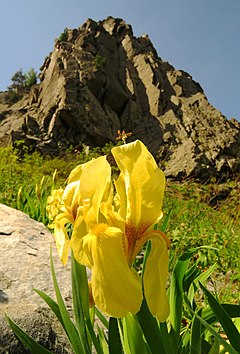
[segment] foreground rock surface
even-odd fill
[[[41,69],[40,84],[32,87],[29,93],[24,96],[22,100],[12,105],[2,102],[0,106],[0,145],[15,144],[20,139],[27,145],[44,153],[55,154],[71,145],[75,147],[84,143],[91,146],[101,146],[110,141],[115,142],[118,129],[134,133],[129,140],[141,139],[157,158],[167,177],[180,178],[193,176],[207,179],[213,176],[223,178],[240,172],[240,123],[233,119],[229,121],[209,103],[200,85],[187,73],[174,67],[159,57],[147,35],[136,38],[133,34],[132,28],[121,19],[109,17],[105,20],[97,22],[89,19],[80,28],[66,31],[61,40],[56,40],[54,49],[45,60]]]
[[[47,347],[54,353],[70,353],[69,346],[62,330],[49,309],[42,299],[32,289],[36,288],[47,293],[55,299],[50,267],[50,246],[53,245],[53,237],[43,224],[30,219],[26,214],[1,204],[0,205],[0,257],[1,261],[0,276],[0,353],[28,353],[28,351],[21,345],[7,325],[4,315],[6,313],[25,329],[31,335],[43,345]],[[69,300],[71,296],[70,273],[69,266],[63,267],[57,255],[55,246],[53,246],[53,257],[57,276],[62,294],[65,300]]]

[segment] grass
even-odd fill
[[[213,207],[210,202],[212,185],[203,185],[190,181],[183,183],[169,183],[165,196],[165,211],[171,210],[171,215],[168,230],[172,243],[172,248],[174,248],[177,256],[190,247],[207,246],[211,246],[219,251],[208,252],[208,259],[211,263],[217,260],[222,269],[236,269],[238,265],[239,241],[240,232],[238,195],[240,190],[239,183],[235,182],[235,186],[231,187],[231,191],[226,199],[222,200],[216,200],[216,203]],[[215,185],[216,196],[219,194],[222,186]]]
[[[240,181],[228,181],[223,184],[211,183],[203,185],[192,180],[180,182],[168,181],[164,201],[164,215],[171,213],[166,232],[171,241],[171,249],[170,254],[173,264],[181,254],[190,248],[199,247],[195,260],[200,268],[205,269],[216,263],[216,269],[209,285],[217,294],[220,301],[230,300],[233,304],[238,302],[239,285],[240,224],[239,220],[240,208],[239,201]],[[29,214],[33,218],[47,225],[48,219],[45,212],[46,200],[52,189],[63,186],[71,170],[77,165],[100,155],[109,153],[112,146],[108,145],[103,149],[95,148],[86,153],[86,148],[79,152],[69,150],[63,157],[44,157],[36,152],[32,154],[25,153],[20,156],[16,150],[10,147],[0,149],[0,202],[14,208],[19,209]]]
[[[239,199],[240,185],[238,181],[229,181],[224,184],[219,185],[215,183],[214,184],[202,185],[193,181],[185,182],[169,182],[165,195],[165,202],[164,209],[165,213],[171,210],[171,216],[168,225],[167,234],[171,241],[171,254],[174,260],[177,260],[181,254],[190,248],[201,247],[195,257],[195,260],[200,268],[205,269],[216,263],[216,269],[209,285],[221,302],[231,299],[232,302],[239,303],[239,285],[240,275],[239,271],[240,235],[240,229],[239,214],[240,210]],[[223,200],[221,191],[226,188],[229,192],[228,196]]]

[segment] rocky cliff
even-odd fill
[[[110,17],[105,20],[97,22],[90,19],[79,28],[65,31],[64,36],[56,40],[53,52],[49,54],[41,68],[40,84],[36,85],[19,101],[11,106],[6,102],[0,103],[0,145],[15,144],[19,140],[43,153],[54,154],[71,146],[79,146],[83,143],[92,146],[100,146],[110,141],[115,141],[118,129],[133,133],[129,141],[140,138],[155,156],[168,177],[179,178],[189,176],[206,178],[213,176],[223,177],[240,172],[240,123],[233,119],[229,121],[209,103],[200,85],[194,81],[190,75],[183,71],[177,70],[167,62],[161,60],[147,35],[137,38],[133,35],[132,28],[122,20]]]

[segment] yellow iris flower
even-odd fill
[[[81,231],[81,235],[88,234],[88,228],[83,219],[83,214],[88,204],[87,199],[82,200],[80,192],[80,186],[88,181],[81,183],[82,177],[84,181],[86,174],[92,164],[101,172],[101,168],[103,167],[102,160],[106,161],[106,157],[104,156],[98,159],[90,161],[84,164],[78,166],[69,174],[68,183],[64,191],[63,189],[53,190],[51,196],[48,197],[47,204],[47,210],[49,219],[54,221],[50,226],[54,228],[55,239],[60,259],[65,266],[67,263],[70,245],[69,233],[66,226],[70,225],[74,228],[76,223],[78,227],[80,222],[82,227]],[[94,184],[92,184],[92,193],[94,193],[94,188]],[[93,197],[94,205],[96,205],[95,200]],[[84,184],[82,188],[84,191]],[[110,166],[108,166],[110,172]]]
[[[59,189],[57,190],[53,190],[51,196],[48,197],[47,201],[47,205],[46,209],[48,213],[48,216],[50,220],[54,220],[55,218],[59,213],[62,210],[63,206],[62,201],[63,189]]]
[[[163,233],[152,228],[162,215],[162,207],[165,179],[163,172],[159,169],[154,159],[142,142],[138,141],[113,148],[112,153],[120,170],[120,174],[115,183],[116,195],[114,196],[111,178],[111,169],[105,156],[98,158],[76,168],[69,177],[69,183],[63,194],[63,200],[66,211],[58,215],[55,220],[55,237],[63,264],[67,261],[68,246],[72,248],[74,256],[78,262],[90,268],[92,272],[91,288],[94,302],[104,313],[117,318],[125,317],[129,313],[137,313],[140,309],[143,298],[143,290],[150,312],[161,321],[165,321],[169,313],[168,299],[165,292],[168,273],[168,241]],[[146,263],[143,279],[142,280],[133,268],[133,262],[147,240],[151,240],[151,250]],[[69,221],[73,226],[71,240],[69,240],[65,227]]]

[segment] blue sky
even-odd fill
[[[156,49],[160,58],[167,61],[176,68],[188,72],[203,88],[210,102],[228,118],[234,117],[240,120],[240,111],[239,107],[240,91],[240,0],[143,0],[87,0],[8,0],[0,3],[0,46],[1,50],[0,61],[0,90],[5,90],[7,86],[11,84],[11,78],[14,73],[21,68],[26,72],[32,67],[38,71],[45,58],[54,47],[54,39],[58,37],[65,27],[72,28],[80,27],[88,17],[98,21],[110,16],[123,18],[127,23],[131,24],[135,35],[148,34]]]

